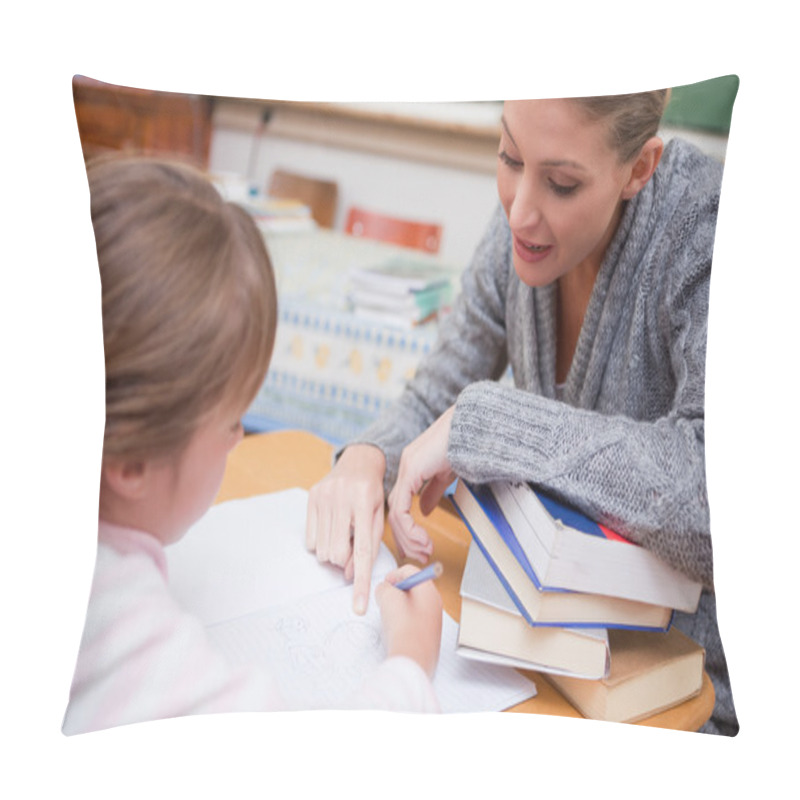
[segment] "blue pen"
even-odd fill
[[[441,563],[437,561],[432,563],[420,571],[413,574],[399,583],[395,585],[397,589],[408,590],[428,580],[440,577],[443,572],[443,567]]]

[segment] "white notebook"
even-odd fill
[[[288,703],[298,708],[340,707],[366,676],[385,656],[378,609],[373,596],[365,617],[352,612],[352,588],[339,568],[321,564],[305,547],[306,490],[292,489],[281,492],[225,502],[214,506],[180,541],[167,548],[170,587],[176,600],[205,624],[210,638],[232,662],[260,664],[276,679]],[[511,668],[469,660],[457,655],[457,623],[445,614],[439,663],[433,683],[443,712],[499,711],[537,694],[533,683]],[[373,587],[396,565],[392,554],[383,544],[373,572]]]

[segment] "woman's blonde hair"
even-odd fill
[[[103,458],[145,459],[175,454],[185,447],[204,416],[222,406],[243,412],[264,379],[273,347],[278,312],[274,276],[264,241],[253,221],[242,208],[224,201],[206,177],[190,166],[158,160],[130,157],[101,160],[88,166],[91,208],[102,287],[102,313],[105,356],[106,413]]]
[[[670,89],[638,93],[589,97],[572,98],[591,120],[603,120],[607,122],[610,136],[609,144],[618,154],[621,162],[626,163],[637,155],[646,141],[657,134],[663,114],[669,101]]]

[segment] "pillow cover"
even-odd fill
[[[356,626],[342,632],[335,620],[315,631],[315,638],[304,638],[316,619],[316,610],[299,616],[271,613],[263,618],[264,639],[271,644],[266,650],[252,633],[220,632],[221,623],[265,612],[289,601],[298,603],[340,584],[343,579],[309,560],[309,595],[288,598],[280,594],[226,613],[216,606],[227,592],[259,584],[262,572],[253,573],[255,548],[264,544],[257,536],[242,534],[242,551],[231,550],[231,562],[216,576],[208,565],[221,566],[227,548],[219,549],[219,530],[204,533],[203,521],[182,542],[167,549],[169,584],[159,584],[161,553],[150,553],[150,542],[138,549],[117,539],[98,561],[92,604],[103,623],[109,623],[109,615],[131,611],[124,623],[110,620],[115,649],[104,651],[103,637],[93,640],[88,626],[64,731],[75,732],[93,728],[93,720],[102,720],[98,727],[192,712],[196,709],[212,711],[280,708],[289,693],[292,707],[324,707],[327,702],[339,707],[358,688],[354,680],[369,668],[378,668],[382,653],[377,617],[367,627]],[[381,123],[378,111],[341,105],[338,111],[303,105],[263,103],[247,106],[257,121],[254,129],[245,133],[224,127],[226,99],[143,92],[76,79],[74,86],[78,124],[85,157],[89,160],[105,149],[125,149],[192,160],[215,174],[222,189],[253,210],[267,185],[266,175],[256,180],[253,174],[230,176],[231,152],[241,153],[242,146],[257,154],[267,149],[270,126],[283,113],[281,136],[295,123],[301,137],[331,113],[355,127],[366,117],[372,126]],[[318,313],[314,339],[281,339],[280,328],[268,384],[271,402],[253,409],[254,429],[299,424],[297,419],[279,417],[303,408],[303,427],[318,433],[330,408],[339,408],[344,416],[359,409],[358,428],[369,426],[398,397],[403,385],[435,343],[435,329],[402,332],[379,325],[359,328],[343,305]],[[545,677],[548,667],[544,662],[532,682],[507,668],[485,663],[508,659],[508,653],[483,652],[482,661],[445,660],[449,668],[435,687],[440,691],[439,703],[444,710],[497,710],[537,695],[558,698]],[[706,594],[696,614],[678,614],[673,625],[705,648],[705,670],[712,680],[716,697],[714,711],[707,703],[712,694],[707,681],[693,688],[679,688],[647,712],[658,712],[686,700],[702,719],[691,718],[706,731],[734,735],[738,728],[712,594]],[[664,117],[664,140],[687,139],[717,163],[724,162],[725,142],[738,80],[730,77],[675,89]],[[319,280],[328,301],[333,297],[339,261],[329,273],[324,272],[325,258],[332,262],[327,245],[338,235],[307,227],[308,249],[318,247],[321,233],[326,244],[298,283],[287,264],[275,263],[280,287],[290,286],[293,293],[282,295],[302,309],[318,309],[319,296],[311,297],[307,286]],[[473,204],[465,196],[464,205],[470,216],[488,218],[489,198],[496,205],[495,170],[497,139],[482,134],[472,137],[478,139],[476,161],[486,165],[488,151],[492,166],[466,181],[479,199]],[[426,112],[419,107],[410,109],[424,132],[428,159],[442,152],[441,121],[425,122]],[[125,686],[114,687],[113,665],[125,661],[136,674],[148,674],[138,695]],[[399,364],[398,351],[419,353],[413,361],[403,362],[401,378],[389,398],[377,394],[386,381],[387,363]],[[445,111],[431,107],[431,113],[464,113],[492,119],[497,134],[502,104],[486,103]],[[319,691],[319,674],[311,669],[317,661],[342,678],[343,690],[332,699]],[[265,666],[281,647],[287,666],[283,680],[298,679],[300,687],[287,692],[274,684],[275,675]],[[340,406],[342,387],[316,378],[331,363],[337,370],[355,375],[355,383],[347,386],[351,396]],[[168,646],[133,664],[128,658],[141,658],[153,634],[147,623],[160,618],[162,635],[169,638]],[[278,229],[263,224],[277,262],[287,241]],[[409,164],[408,173],[419,180],[414,197],[431,192],[426,182],[431,173]],[[248,532],[254,523],[250,503],[233,509],[241,514],[238,530]],[[285,523],[293,533],[299,554],[302,544],[301,510]],[[487,706],[485,695],[468,693],[468,684],[481,680],[495,692]],[[363,242],[358,258],[374,259],[384,252],[382,246]],[[341,160],[343,176],[353,165],[342,155],[343,141],[330,150],[331,161]],[[445,586],[453,608],[458,606],[460,582],[456,576]],[[117,99],[106,121],[95,113],[110,93]],[[463,544],[469,542],[469,531],[452,516],[441,517],[443,525],[460,527]],[[192,654],[188,669],[168,674],[183,653]],[[301,678],[306,667],[314,688],[304,701]],[[205,551],[206,564],[198,561],[203,535],[213,539],[212,549]],[[339,342],[337,325],[353,325],[353,337]],[[449,651],[454,653],[458,643],[457,628],[446,632]],[[186,677],[200,664],[208,664],[208,672],[197,676],[196,686]],[[590,683],[596,691],[611,692],[611,678]],[[277,144],[271,154],[260,162],[262,171],[281,154]],[[119,717],[106,716],[112,695],[117,697]],[[266,482],[255,489],[262,493],[287,488]],[[130,581],[130,587],[109,588],[109,578]],[[82,692],[88,697],[77,716],[73,707]],[[234,488],[230,497],[255,491],[253,486]],[[663,641],[663,633],[648,632],[645,641]],[[302,153],[302,138],[285,149]],[[612,673],[615,665],[613,635],[609,647]],[[448,130],[445,150],[452,151],[452,129]],[[394,678],[398,682],[419,680],[412,674]],[[410,108],[394,108],[395,115],[407,117]],[[553,679],[569,697],[570,684]],[[409,146],[401,141],[381,145],[401,149]],[[444,218],[445,237],[455,224]],[[304,126],[293,116],[312,115]],[[324,661],[332,654],[334,632],[336,660]],[[292,320],[281,317],[281,324],[289,330]],[[584,713],[603,715],[586,704]],[[334,445],[355,434],[349,429]],[[697,349],[705,351],[704,333]],[[398,201],[399,214],[409,207]],[[406,695],[399,689],[396,696],[405,702]],[[366,362],[375,367],[367,377]],[[458,696],[454,701],[446,694],[451,690]],[[458,666],[471,674],[457,675]],[[224,660],[215,657],[224,648]],[[255,674],[245,671],[256,664]],[[581,690],[590,685],[582,678]],[[203,702],[214,695],[214,703]],[[302,159],[295,168],[302,171]]]

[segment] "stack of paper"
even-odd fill
[[[365,677],[385,656],[379,614],[374,597],[365,616],[356,616],[352,610],[352,585],[346,582],[340,569],[322,564],[305,548],[306,491],[296,489],[219,504],[213,507],[181,540],[167,549],[170,588],[178,601],[206,625],[210,638],[232,662],[257,664],[271,673],[291,706],[308,709],[341,707]],[[461,659],[456,654],[458,627],[445,613],[440,658],[433,685],[443,712],[471,712],[501,710],[535,695],[535,684],[509,668]],[[383,545],[373,571],[373,586],[395,567],[394,557]]]

